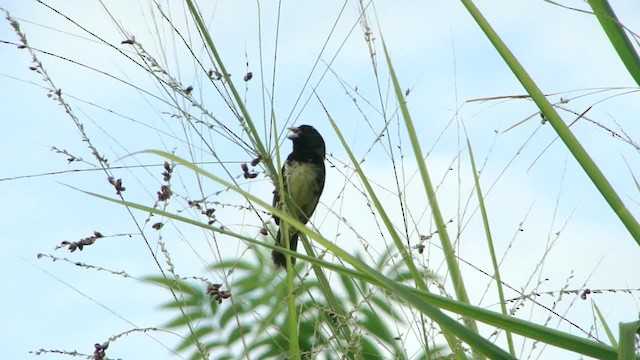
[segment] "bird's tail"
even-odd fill
[[[273,261],[277,268],[286,268],[286,259],[285,255],[281,252],[273,249],[272,253],[272,257]],[[289,240],[290,250],[297,251],[298,235],[297,231],[290,229]],[[276,241],[276,245],[283,247],[285,245],[282,239],[280,230],[278,230]],[[292,265],[295,265],[296,259],[295,257],[291,257]]]

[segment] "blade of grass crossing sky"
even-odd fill
[[[423,183],[425,191],[427,195],[437,229],[443,251],[451,277],[452,283],[456,293],[457,299],[468,304],[469,300],[464,283],[442,215],[432,183],[426,167],[423,154],[420,145],[404,96],[388,53],[384,38],[382,41],[385,55],[398,103],[400,108],[411,143]],[[470,328],[477,332],[477,326],[473,320],[469,319],[464,320]]]
[[[278,174],[278,173],[269,158],[269,154],[263,143],[255,126],[229,74],[226,69],[209,32],[193,0],[185,0],[189,10],[199,30],[208,49],[215,60],[217,65],[220,69],[227,85],[231,91],[235,101],[240,109],[242,115],[239,119],[242,125],[246,129],[250,139],[256,148],[258,154],[262,156],[265,164],[271,174]]]
[[[598,359],[604,359],[613,360],[617,358],[617,353],[615,349],[602,343],[586,339],[545,326],[537,324],[511,316],[505,315],[450,299],[442,296],[407,287],[406,285],[402,285],[433,305],[448,311],[464,316],[472,318],[480,322],[504,329],[516,334],[564,349]]]
[[[617,342],[614,335],[604,317],[600,311],[596,303],[592,301],[592,305],[595,311],[597,316],[600,321],[605,332],[609,340],[612,345],[612,347],[617,348],[618,346]]]
[[[367,178],[344,138],[336,123],[322,103],[321,103],[329,120],[340,140],[350,159],[355,170],[367,191],[371,201],[375,207],[387,229],[404,261],[408,267],[411,274],[418,287],[422,289],[427,289],[423,274],[419,272],[408,250],[403,243],[388,215],[381,203]]]
[[[556,111],[545,96],[525,70],[471,0],[461,0],[468,11],[518,79],[551,125],[597,188],[632,236],[640,246],[640,225],[624,204],[607,179]]]
[[[396,247],[402,256],[403,260],[407,266],[418,288],[428,290],[422,274],[418,270],[410,254],[397,233],[390,219],[363,171],[348,145],[337,125],[322,103],[321,104],[325,110],[326,114],[341,142],[348,154],[352,164],[361,181],[365,187],[370,198],[382,219],[392,238]],[[458,359],[465,359],[464,351],[460,349],[454,336],[443,329],[442,330],[448,344]]]
[[[635,81],[640,87],[640,58],[633,45],[629,39],[622,25],[619,21],[615,13],[607,0],[587,0],[602,27],[626,68]]]
[[[477,171],[474,157],[471,145],[469,140],[467,137],[467,143],[475,186],[484,227],[485,233],[494,271],[494,275],[500,301],[501,310],[503,315],[508,315],[499,267],[496,255],[487,213]],[[505,332],[510,353],[515,356],[515,350],[512,336],[510,331]]]
[[[215,46],[211,36],[197,8],[192,0],[186,0],[190,12],[209,50],[213,56],[224,77],[225,81],[232,93],[236,103],[240,109],[242,115],[239,119],[256,149],[258,154],[262,157],[264,163],[267,167],[270,174],[275,177],[278,174],[269,153],[266,149],[254,124],[240,96],[229,75]],[[301,359],[299,344],[297,313],[295,301],[295,289],[293,268],[290,255],[285,252],[285,257],[287,265],[287,283],[290,290],[290,294],[288,298],[288,329],[290,349],[289,355],[296,359]],[[288,239],[288,225],[284,224],[283,235],[285,239],[285,247],[289,248]],[[290,201],[284,200],[288,204]]]

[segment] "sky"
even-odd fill
[[[640,249],[547,123],[542,125],[534,103],[525,99],[485,99],[525,94],[524,90],[460,3],[434,1],[368,2],[367,17],[373,36],[373,60],[364,35],[357,2],[283,2],[280,10],[274,3],[217,1],[198,3],[214,41],[254,120],[262,126],[268,117],[271,98],[279,129],[307,122],[319,129],[327,142],[329,167],[326,188],[312,223],[327,238],[352,251],[364,252],[373,259],[391,242],[375,226],[356,178],[341,165],[349,161],[315,94],[337,122],[396,223],[402,223],[390,153],[400,166],[412,241],[435,230],[406,134],[396,113],[381,43],[384,39],[414,120],[443,212],[460,257],[476,266],[461,265],[473,303],[497,311],[495,295],[483,295],[490,280],[477,269],[491,270],[475,196],[464,129],[466,129],[480,173],[497,253],[504,255],[503,280],[523,292],[568,289],[640,289],[636,268]],[[0,174],[2,250],[0,254],[1,286],[6,290],[0,308],[0,346],[9,360],[34,358],[29,352],[42,348],[92,352],[92,345],[130,328],[159,326],[174,315],[157,308],[170,297],[166,291],[102,271],[92,271],[36,255],[43,253],[130,274],[135,279],[159,272],[139,236],[109,236],[79,253],[55,248],[59,243],[88,237],[96,230],[108,235],[136,233],[130,214],[121,207],[82,193],[78,189],[116,196],[101,171],[64,172],[95,167],[95,162],[72,119],[48,94],[41,75],[29,69],[32,65],[29,53],[11,44],[19,40],[7,21],[0,26],[0,87],[4,99],[0,114],[6,126],[0,136],[0,149],[5,155]],[[148,1],[108,1],[109,15],[98,1],[44,1],[56,12],[35,1],[8,0],[0,5],[19,21],[31,47],[57,55],[38,54],[49,76],[63,93],[95,146],[116,166],[161,164],[163,160],[148,154],[129,155],[145,149],[162,149],[196,161],[214,161],[213,151],[245,189],[270,201],[272,185],[263,175],[254,181],[241,180],[240,163],[252,160],[252,153],[212,131],[202,140],[175,117],[177,105],[201,116],[197,106],[169,93],[130,59],[138,59],[124,39],[136,38],[183,89],[193,85],[192,98],[237,133],[241,128],[218,93],[204,78],[206,74]],[[640,130],[635,114],[640,111],[637,88],[592,15],[544,2],[480,1],[476,4],[543,91],[555,102],[566,100],[560,113],[566,123],[593,106],[572,129],[636,218],[640,214],[638,190],[630,173],[637,175],[638,149],[606,129],[636,140]],[[218,282],[220,274],[206,269],[206,264],[242,254],[247,246],[231,239],[220,239],[221,252],[213,251],[210,234],[174,223],[163,235],[179,274],[203,276]],[[107,354],[114,359],[174,358],[166,347],[178,341],[172,335],[134,335],[118,340]],[[162,182],[160,166],[114,170],[125,182],[127,199],[151,205]],[[591,296],[611,325],[638,318],[638,292],[613,291]],[[181,2],[162,3],[205,70],[212,65]],[[199,184],[191,172],[177,171],[174,192],[183,195],[209,194],[222,203],[242,204],[238,197],[211,183]],[[594,324],[592,303],[567,294],[555,309],[587,331]],[[256,218],[232,207],[218,213],[220,223],[254,237],[260,228]],[[637,34],[640,30],[640,3],[629,1],[610,1],[621,22]],[[446,268],[434,239],[421,261],[444,276]],[[518,349],[521,356],[549,358],[568,355],[557,349],[532,350],[530,342]],[[543,323],[548,314],[528,303],[517,315]],[[548,325],[574,334],[577,330],[553,317]],[[51,151],[52,145],[86,161],[67,164],[67,156]],[[384,127],[383,108],[393,136],[375,142]],[[207,170],[227,176],[220,165],[206,164]],[[553,307],[554,297],[546,295],[537,300]],[[241,80],[248,70],[255,76],[249,83]],[[561,2],[585,10],[583,2]],[[135,213],[136,220],[144,222],[148,214]],[[284,142],[280,150],[286,155],[290,145]],[[339,218],[344,216],[358,237]]]

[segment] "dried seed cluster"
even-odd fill
[[[120,194],[126,190],[127,189],[123,186],[122,179],[115,179],[114,177],[110,176],[108,179],[109,183],[114,186],[117,195],[122,195]]]
[[[207,292],[208,296],[209,295],[216,301],[220,304],[222,303],[223,299],[227,299],[231,297],[231,291],[229,290],[219,290],[222,286],[222,284],[218,284],[208,283]]]
[[[169,182],[170,182],[173,170],[173,166],[171,166],[166,160],[164,163],[164,170],[166,170],[162,173],[163,179],[167,184],[163,184],[160,189],[157,193],[158,201],[167,201],[173,194],[170,188]]]
[[[243,171],[243,175],[245,179],[252,179],[257,177],[258,173],[254,171],[249,171],[249,168],[246,162],[241,164],[241,168]],[[252,160],[250,164],[253,167],[257,166],[260,162],[261,161],[261,157],[259,155],[258,157]]]
[[[104,237],[100,232],[94,231],[93,235],[75,242],[66,241],[62,241],[60,245],[56,246],[56,250],[64,247],[68,247],[68,250],[71,252],[78,250],[82,251],[84,246],[88,246],[93,244],[98,239]]]

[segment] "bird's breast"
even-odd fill
[[[306,222],[318,203],[319,192],[318,185],[319,168],[314,164],[294,161],[290,163],[286,164],[285,173],[288,190],[296,209],[290,209],[291,213],[296,215],[301,221]]]

